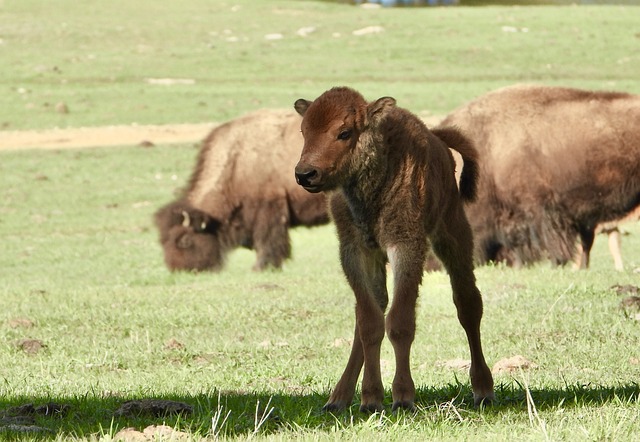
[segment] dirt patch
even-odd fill
[[[115,146],[133,146],[138,145],[145,146],[180,143],[200,143],[218,123],[195,123],[193,124],[150,125],[123,125],[99,127],[90,127],[26,131],[0,131],[0,151],[27,149],[48,149],[52,150],[76,148]],[[442,120],[443,116],[435,116],[423,113],[419,115],[429,127],[435,126]]]
[[[99,127],[90,127],[66,129],[56,129],[37,131],[0,131],[0,150],[37,149],[61,149],[106,146],[149,145],[195,142],[199,142],[217,125],[213,123],[201,123],[199,124],[148,125],[130,125]]]

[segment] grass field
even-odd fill
[[[163,423],[176,430],[170,439],[345,440],[635,440],[640,429],[640,322],[637,310],[619,308],[620,301],[632,293],[616,291],[615,286],[640,286],[640,225],[629,225],[622,244],[627,271],[615,272],[603,237],[597,238],[590,271],[580,272],[543,264],[519,271],[501,267],[479,267],[476,275],[486,303],[482,336],[489,365],[520,354],[531,366],[495,374],[497,401],[490,409],[473,409],[467,374],[456,361],[469,358],[463,332],[457,321],[445,274],[425,274],[418,312],[418,330],[412,358],[418,393],[417,413],[362,415],[356,407],[334,416],[320,411],[348,356],[353,327],[353,300],[337,261],[337,241],[331,226],[293,231],[294,258],[281,272],[250,273],[254,255],[244,249],[233,253],[225,271],[218,274],[170,274],[165,269],[150,216],[187,180],[198,148],[192,145],[167,145],[147,148],[132,146],[46,152],[37,150],[0,153],[0,440],[110,440],[125,427],[141,430]],[[138,123],[218,122],[257,107],[288,107],[299,96],[311,98],[335,84],[349,84],[371,97],[394,95],[402,106],[423,114],[441,114],[487,90],[521,81],[640,92],[640,8],[626,6],[433,8],[366,11],[349,6],[313,1],[261,1],[95,2],[0,0],[0,125],[9,130]],[[123,402],[150,398],[180,401],[193,407],[190,414],[161,416],[116,414]],[[15,406],[63,404],[66,413],[18,413]],[[391,346],[385,341],[382,368],[387,389],[394,370]],[[190,84],[150,85],[149,78],[190,79]],[[351,32],[369,26],[383,26],[383,33],[355,36]],[[303,38],[295,32],[310,25],[316,30]],[[66,115],[54,110],[59,101],[69,105]],[[265,35],[278,33],[284,38],[269,41]]]
[[[372,98],[383,95],[394,95],[401,105],[418,112],[441,114],[488,90],[518,82],[536,82],[639,92],[640,60],[638,56],[640,9],[632,6],[427,8],[364,10],[352,6],[313,1],[225,1],[191,0],[180,3],[148,0],[100,2],[5,0],[0,5],[0,48],[3,68],[0,72],[0,125],[10,129],[103,125],[119,123],[168,123],[222,121],[257,107],[288,107],[299,96],[312,98],[329,87],[348,83]],[[190,80],[194,84],[150,85],[150,79]],[[381,26],[385,32],[357,36],[352,33],[370,26]],[[70,111],[64,115],[55,111],[57,103],[65,103]],[[299,30],[311,27],[315,30],[305,37],[297,35]]]

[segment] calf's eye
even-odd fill
[[[340,140],[347,140],[351,138],[352,132],[351,130],[344,130],[339,133],[338,138]]]

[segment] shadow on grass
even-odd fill
[[[98,397],[87,395],[80,397],[32,397],[0,398],[0,440],[20,440],[28,434],[29,439],[49,440],[66,436],[75,438],[113,436],[122,429],[132,427],[139,430],[155,425],[165,425],[193,435],[206,436],[248,436],[254,433],[266,434],[296,430],[328,431],[347,428],[369,420],[370,416],[359,412],[357,402],[349,409],[337,414],[324,413],[321,409],[327,398],[328,393],[289,394],[221,392],[192,396],[116,397]],[[387,415],[390,420],[410,418],[415,422],[425,421],[429,424],[448,420],[442,410],[450,406],[471,415],[484,413],[487,420],[507,412],[527,412],[527,389],[516,382],[510,385],[501,384],[496,386],[496,401],[489,409],[473,408],[472,394],[468,384],[450,384],[441,388],[424,387],[417,390],[417,413],[409,415],[403,412],[397,416],[390,413],[390,395],[387,391]],[[539,411],[551,408],[594,407],[613,402],[631,404],[640,402],[640,385],[634,384],[611,387],[583,385],[569,386],[562,389],[529,389],[531,399]],[[160,412],[120,413],[121,407],[129,401],[143,401],[149,399],[171,401],[185,405],[182,412]]]

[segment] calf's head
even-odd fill
[[[301,129],[304,139],[304,144],[300,159],[295,169],[296,182],[311,193],[332,190],[341,185],[351,177],[362,162],[361,156],[368,147],[368,143],[362,142],[368,132],[376,127],[389,109],[395,106],[395,99],[388,97],[381,98],[371,103],[367,103],[361,94],[352,89],[344,87],[339,87],[328,90],[312,102],[301,98],[294,103],[295,110],[303,117]]]

